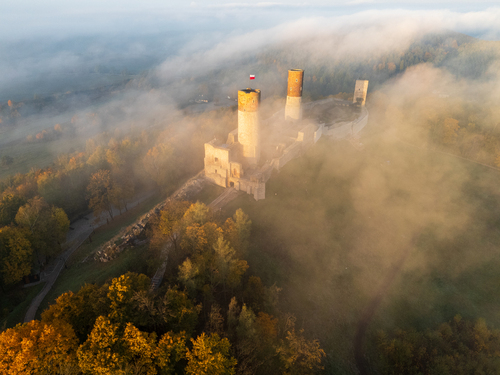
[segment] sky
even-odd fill
[[[200,32],[217,30],[227,32],[241,32],[274,26],[284,22],[289,22],[306,17],[341,17],[369,11],[393,11],[423,13],[428,12],[446,12],[475,20],[484,18],[487,26],[492,25],[490,10],[500,7],[498,1],[432,0],[415,1],[375,0],[315,0],[311,1],[291,0],[280,2],[254,2],[223,0],[188,1],[172,0],[115,1],[79,0],[70,1],[60,0],[21,0],[0,5],[0,40],[14,40],[20,38],[49,36],[62,38],[73,35],[97,35],[101,34],[134,35],[179,31],[193,31]],[[478,24],[472,26],[466,21],[455,26],[461,31],[475,32],[474,27],[484,29]],[[499,37],[497,33],[488,37]]]
[[[500,40],[500,4],[496,1],[426,0],[422,1],[368,0],[319,0],[307,1],[297,0],[261,2],[222,0],[190,1],[171,0],[115,1],[81,0],[19,0],[8,3],[4,1],[0,3],[0,101],[9,98],[21,99],[38,94],[48,94],[67,89],[58,84],[56,74],[62,81],[62,74],[90,71],[101,65],[112,67],[116,73],[126,69],[134,75],[157,66],[168,72],[192,66],[209,69],[219,62],[234,56],[300,35],[305,36],[321,33],[336,33],[351,34],[367,48],[406,42],[412,36],[439,29],[452,30],[486,40]]]

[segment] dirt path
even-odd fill
[[[384,296],[387,292],[392,284],[395,278],[399,273],[405,261],[413,248],[411,244],[404,252],[400,259],[387,274],[382,284],[373,298],[366,307],[358,323],[354,343],[354,353],[356,366],[358,369],[360,375],[366,375],[371,374],[366,356],[365,357],[364,346],[366,332],[371,321]]]

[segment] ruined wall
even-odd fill
[[[206,176],[212,180],[218,185],[223,187],[227,186],[228,171],[231,167],[230,159],[231,161],[231,150],[227,148],[223,148],[215,146],[211,143],[205,143],[205,155],[204,162],[205,168],[204,168]]]
[[[361,106],[365,106],[368,86],[369,81],[367,80],[357,80],[355,86],[355,88],[353,98],[353,103],[357,102],[358,98],[361,99]]]
[[[248,88],[243,90],[238,90],[238,141],[242,146],[242,155],[250,165],[256,165],[259,161],[261,148],[259,111],[260,99],[260,90],[256,90]]]
[[[324,128],[324,124],[320,124],[314,133],[314,143],[315,143],[320,139],[323,134]]]
[[[303,80],[304,71],[301,69],[292,69],[288,71],[287,100],[285,110],[285,119],[299,120],[302,119],[302,102]]]
[[[364,107],[359,117],[355,120],[351,122],[346,122],[339,126],[322,132],[327,136],[334,139],[339,139],[346,138],[352,136],[356,134],[365,127],[368,121],[368,111]]]

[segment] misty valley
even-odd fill
[[[80,39],[81,46],[59,40],[42,44],[55,56],[77,56],[60,65],[51,63],[16,84],[7,80],[0,94],[0,374],[500,374],[500,205],[498,185],[500,174],[500,43],[449,30],[418,31],[409,34],[367,24],[362,29],[292,33],[298,26],[292,24],[262,36],[259,30],[240,36],[230,34],[209,48],[186,33],[174,37],[138,35],[130,43],[98,44],[101,61],[91,54],[95,38]],[[19,50],[7,61],[20,62],[26,58]]]

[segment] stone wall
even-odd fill
[[[368,121],[368,111],[363,107],[360,116],[356,120],[349,122],[345,122],[337,124],[337,126],[329,129],[325,129],[324,134],[329,137],[335,139],[339,139],[346,138],[352,136],[356,134],[365,127]]]

